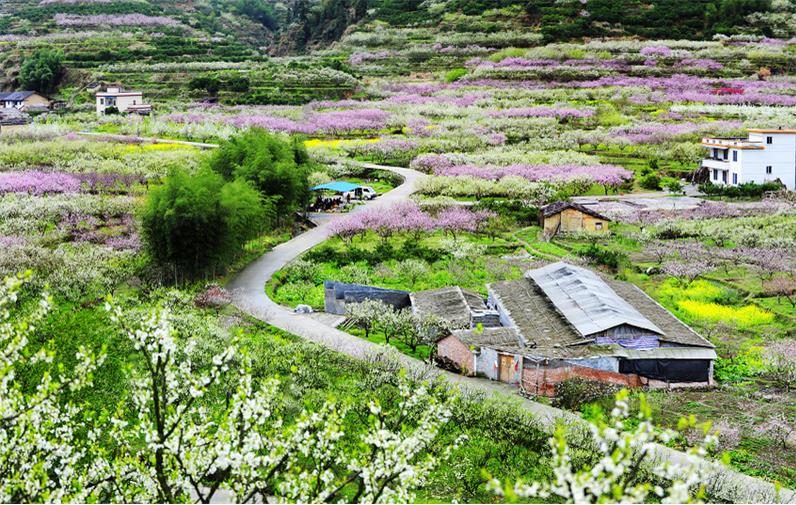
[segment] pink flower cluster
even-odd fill
[[[0,194],[9,193],[28,193],[34,195],[40,195],[52,193],[75,193],[81,191],[81,181],[77,177],[62,173],[55,172],[51,173],[38,171],[24,171],[22,172],[14,172],[0,173]]]
[[[286,118],[255,114],[242,114],[234,116],[191,114],[172,114],[166,117],[167,120],[179,123],[199,123],[213,121],[224,123],[240,128],[257,127],[277,132],[309,134],[380,130],[386,127],[390,114],[384,111],[376,109],[355,109],[312,113],[303,121],[298,121]]]
[[[738,129],[743,127],[742,121],[713,121],[715,122],[703,123],[686,122],[680,123],[649,123],[641,125],[616,127],[611,129],[612,135],[626,139],[629,142],[635,144],[657,144],[665,142],[679,135],[693,134],[694,133],[723,132]]]
[[[139,176],[108,173],[69,174],[61,172],[24,171],[20,172],[12,172],[0,173],[0,194],[9,193],[28,193],[34,195],[40,195],[54,193],[72,193],[84,191],[94,193],[127,193],[132,185],[144,182],[143,178]]]
[[[667,46],[661,45],[659,46],[649,46],[642,48],[638,53],[645,56],[656,57],[667,57],[672,54],[672,50]]]
[[[387,99],[385,103],[394,104],[423,105],[431,104],[452,105],[462,107],[468,107],[473,105],[480,99],[490,96],[490,93],[471,93],[460,96],[428,96],[417,94],[401,94],[393,96]]]
[[[498,117],[544,117],[567,118],[582,118],[594,116],[594,110],[579,109],[568,107],[557,107],[537,106],[535,107],[511,108],[491,112],[489,116]]]
[[[115,14],[79,15],[59,13],[54,16],[55,23],[60,26],[101,26],[105,25],[110,26],[166,26],[173,27],[180,26],[180,22],[172,18],[161,16],[151,16],[140,14]]]
[[[350,64],[355,65],[359,65],[366,62],[372,61],[376,61],[386,59],[397,55],[398,53],[394,51],[388,50],[383,51],[375,52],[356,52],[351,55],[349,59]]]
[[[402,202],[388,207],[372,208],[356,211],[332,222],[329,228],[329,235],[344,238],[349,238],[371,230],[383,236],[388,236],[394,233],[419,233],[440,230],[454,233],[462,231],[475,232],[480,224],[495,215],[488,211],[481,211],[473,212],[460,206],[454,206],[443,209],[435,217],[423,211],[412,202]]]
[[[588,179],[598,184],[609,185],[618,185],[633,178],[633,173],[619,166],[611,165],[530,165],[519,164],[502,167],[492,166],[480,166],[464,165],[441,168],[435,171],[435,175],[444,176],[467,176],[491,180],[498,180],[507,176],[519,176],[533,182],[544,181],[565,181],[575,179]]]

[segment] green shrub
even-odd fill
[[[571,410],[579,410],[581,406],[595,401],[602,398],[614,395],[622,388],[616,385],[600,381],[590,380],[582,378],[572,378],[559,382],[555,387],[555,397],[553,403],[554,406]]]
[[[209,166],[227,180],[240,178],[250,182],[265,198],[276,206],[278,223],[283,216],[288,216],[305,205],[309,197],[308,177],[311,172],[312,164],[302,143],[297,139],[289,140],[261,129],[253,128],[237,135],[225,142],[213,154],[209,161]]]
[[[587,258],[595,264],[607,266],[613,269],[617,269],[623,264],[627,263],[628,259],[626,255],[620,252],[607,249],[592,243],[584,249],[575,250],[575,253],[579,256]]]
[[[684,187],[680,180],[673,178],[665,178],[662,182],[662,186],[668,191],[675,194],[680,194],[684,192]]]
[[[639,183],[642,188],[650,190],[661,190],[661,180],[660,176],[655,173],[650,173],[642,176],[639,180]]]
[[[718,185],[711,182],[706,182],[698,186],[699,191],[710,196],[721,196],[731,198],[761,198],[764,193],[768,192],[782,190],[782,185],[778,182],[768,182],[760,184],[752,183],[744,183],[736,186]]]
[[[494,53],[490,55],[489,60],[494,62],[498,62],[504,59],[512,57],[523,57],[527,51],[526,49],[522,48],[508,47]]]
[[[449,71],[445,74],[445,82],[450,83],[457,81],[461,78],[467,74],[467,70],[464,68],[457,68]]]

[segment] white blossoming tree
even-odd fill
[[[79,408],[68,400],[68,395],[90,384],[92,373],[103,359],[82,348],[78,350],[74,373],[67,374],[54,364],[55,352],[46,346],[36,348],[31,341],[33,331],[49,310],[51,300],[47,294],[41,295],[35,307],[19,308],[19,292],[32,276],[28,273],[6,278],[0,284],[0,502],[84,501],[95,476],[78,468],[81,462],[90,456],[88,449],[81,441],[80,431],[85,428],[79,414]],[[27,383],[23,367],[40,366],[44,369],[40,378],[32,384]]]
[[[628,401],[629,394],[625,389],[617,394],[615,406],[607,420],[588,425],[596,457],[588,467],[580,467],[574,462],[572,449],[569,445],[565,428],[560,426],[551,439],[553,476],[552,482],[530,484],[519,481],[513,484],[502,483],[494,478],[489,481],[488,487],[498,495],[514,499],[532,497],[546,499],[555,496],[569,503],[644,503],[650,500],[663,503],[692,503],[702,501],[704,477],[697,461],[717,444],[717,433],[711,433],[709,423],[702,426],[704,437],[700,443],[686,452],[689,464],[678,465],[652,457],[655,444],[668,442],[674,439],[676,432],[657,428],[652,423],[651,409],[642,395],[638,415],[631,416]],[[695,418],[681,420],[679,430],[697,427]]]
[[[241,502],[265,502],[274,498],[305,502],[405,502],[413,499],[413,490],[422,485],[428,472],[449,455],[450,448],[438,448],[433,442],[450,417],[450,396],[440,389],[400,381],[388,404],[380,405],[377,400],[359,409],[368,419],[364,425],[350,422],[358,413],[353,405],[328,403],[313,411],[305,410],[290,422],[280,416],[284,402],[275,379],[254,380],[248,356],[231,345],[204,364],[194,359],[194,341],[176,329],[170,308],[125,312],[109,299],[107,306],[114,322],[126,332],[139,356],[131,361],[131,394],[109,413],[94,416],[69,402],[69,393],[91,385],[91,374],[102,361],[84,350],[79,351],[77,366],[72,374],[45,372],[38,387],[31,389],[15,375],[16,367],[26,361],[49,363],[54,359],[53,351],[28,352],[30,332],[50,306],[45,296],[34,311],[11,311],[25,278],[6,279],[0,289],[0,343],[4,366],[0,368],[0,494],[1,501],[210,502],[213,498]]]
[[[222,489],[225,497],[241,502],[264,502],[274,495],[290,501],[309,502],[355,501],[370,502],[404,502],[412,499],[412,491],[423,483],[424,475],[449,453],[436,451],[432,443],[451,415],[446,398],[423,387],[412,387],[405,380],[399,383],[399,400],[390,410],[384,410],[374,401],[370,406],[370,420],[366,430],[345,439],[345,418],[351,406],[328,403],[316,411],[304,410],[294,424],[286,423],[279,415],[281,400],[277,381],[269,380],[259,387],[251,377],[249,359],[232,347],[213,357],[210,369],[200,374],[191,359],[191,343],[181,346],[167,310],[154,310],[147,318],[131,317],[109,303],[115,321],[122,325],[144,359],[144,371],[134,382],[133,402],[138,422],[127,423],[121,415],[114,417],[112,435],[123,456],[114,461],[113,477],[104,488],[115,501],[179,501],[190,499],[207,503]],[[208,408],[208,400],[223,379],[227,392],[224,408]]]

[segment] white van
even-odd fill
[[[343,200],[371,200],[377,197],[378,195],[374,189],[366,186],[361,187],[349,192],[343,193]]]

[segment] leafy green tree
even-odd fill
[[[24,88],[38,91],[42,93],[49,93],[55,90],[64,74],[63,59],[63,52],[58,49],[50,49],[45,48],[37,50],[23,60],[18,79],[20,86]]]
[[[279,216],[287,215],[304,206],[309,196],[308,177],[311,171],[311,162],[304,146],[296,139],[289,141],[283,137],[271,134],[262,129],[255,128],[246,131],[232,138],[215,151],[209,162],[211,168],[228,180],[240,178],[250,182],[268,200],[275,204]]]
[[[240,180],[225,183],[222,177],[208,169],[192,175],[180,170],[174,170],[166,180],[165,184],[150,191],[142,215],[142,230],[150,252],[157,263],[175,266],[179,273],[192,277],[224,264],[240,251],[242,245],[264,227],[273,216],[273,209],[247,182]]]

